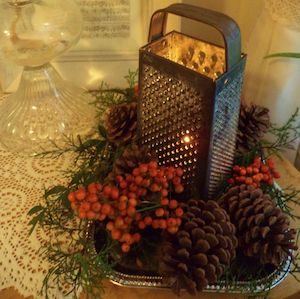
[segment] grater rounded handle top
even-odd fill
[[[241,57],[241,38],[239,26],[232,18],[219,12],[195,6],[177,3],[179,4],[173,4],[163,9],[155,11],[151,19],[148,42],[152,42],[164,36],[166,29],[167,17],[169,13],[197,21],[211,26],[218,30],[223,36],[225,46],[226,64],[226,71],[229,71],[234,65],[240,61]]]

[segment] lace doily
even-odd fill
[[[71,156],[65,155],[55,159],[38,157],[32,158],[19,157],[0,149],[0,165],[1,169],[0,184],[0,224],[1,228],[0,239],[0,289],[7,288],[13,286],[25,297],[32,295],[36,298],[44,298],[39,292],[42,286],[43,280],[49,268],[47,261],[43,258],[38,250],[44,243],[48,241],[48,236],[40,229],[35,230],[33,234],[29,237],[29,224],[30,218],[27,214],[30,209],[39,203],[43,195],[44,189],[59,184],[64,184],[63,171],[70,167]],[[54,289],[50,291],[50,298],[56,299],[63,298],[59,290]]]
[[[265,4],[273,19],[273,20],[291,28],[292,29],[300,31],[300,1],[298,0],[265,0]]]

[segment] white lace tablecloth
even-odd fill
[[[20,157],[2,150],[0,150],[0,223],[1,227],[0,232],[0,289],[14,286],[22,295],[27,296],[33,295],[35,299],[46,297],[39,294],[42,283],[49,266],[47,262],[41,255],[39,248],[47,241],[47,237],[41,229],[35,230],[33,234],[29,237],[29,231],[30,227],[28,225],[30,218],[27,214],[30,209],[41,201],[43,194],[45,188],[59,184],[64,183],[63,173],[70,165],[71,157],[66,155],[56,159],[36,157]],[[55,289],[50,291],[50,298],[54,298],[58,299],[63,297],[59,291]]]

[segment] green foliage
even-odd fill
[[[265,59],[272,58],[300,58],[300,53],[294,52],[281,52],[279,53],[275,53],[267,55],[264,57]]]

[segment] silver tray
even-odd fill
[[[267,276],[253,282],[245,281],[236,281],[235,283],[229,284],[224,281],[220,281],[216,284],[208,285],[202,292],[241,293],[258,293],[270,290],[278,285],[285,279],[289,272],[291,268],[292,260],[291,256],[288,256],[286,260],[281,264],[279,268],[275,270]],[[146,288],[170,288],[170,286],[166,284],[161,276],[133,275],[117,271],[115,271],[114,274],[110,275],[109,278],[111,282],[119,286],[125,287]],[[255,288],[252,287],[255,285]]]

